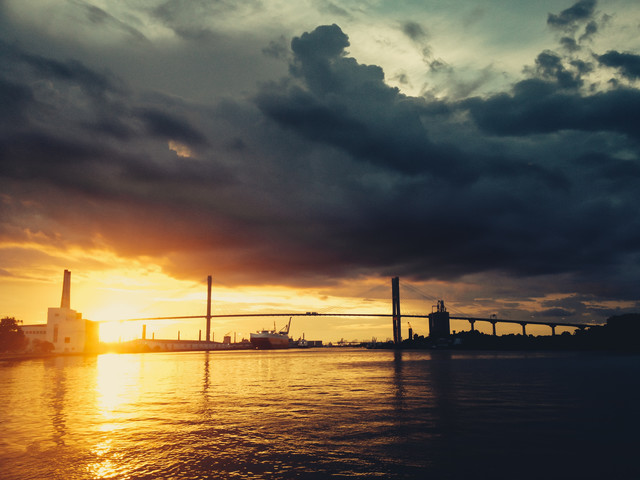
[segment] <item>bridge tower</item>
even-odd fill
[[[432,338],[447,338],[450,334],[450,317],[449,313],[446,309],[443,300],[437,300],[436,310],[429,314],[429,336]]]
[[[212,281],[212,277],[210,274],[207,278],[208,287],[207,292],[207,304],[206,327],[206,342],[210,341],[211,316],[211,297]]]
[[[395,345],[399,345],[402,341],[401,334],[401,321],[400,304],[399,281],[399,277],[392,277],[392,304],[393,326],[393,336]]]

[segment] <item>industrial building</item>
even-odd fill
[[[82,314],[70,308],[71,273],[69,270],[64,270],[63,285],[60,307],[48,307],[47,324],[23,325],[22,330],[30,343],[29,348],[34,349],[36,345],[42,342],[48,342],[53,345],[53,353],[82,353],[96,350],[99,342],[99,324],[82,318]]]

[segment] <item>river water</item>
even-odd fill
[[[27,479],[370,479],[513,479],[588,478],[640,479],[638,452],[640,433],[640,356],[584,353],[521,353],[333,349],[120,354],[79,357],[64,357],[0,363],[0,479]]]

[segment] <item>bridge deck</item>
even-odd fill
[[[333,317],[393,317],[393,314],[371,313],[329,313],[307,312],[291,312],[287,313],[229,314],[213,314],[208,317],[207,315],[183,316],[155,317],[124,319],[119,321],[142,321],[165,320],[220,318],[280,317],[320,316]],[[473,323],[477,321],[482,321],[492,323],[510,323],[522,325],[533,325],[558,326],[581,328],[596,326],[598,324],[592,324],[565,322],[535,321],[533,320],[520,320],[497,318],[488,318],[465,316],[451,316],[450,320],[465,320]],[[401,317],[408,318],[429,318],[428,314],[423,315],[409,314],[402,314]]]

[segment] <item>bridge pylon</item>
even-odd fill
[[[207,304],[206,325],[206,342],[210,342],[211,318],[211,297],[212,281],[212,277],[210,274],[207,278],[207,285],[208,283],[207,292]]]
[[[395,345],[399,345],[402,341],[401,334],[401,324],[400,301],[399,277],[392,277],[392,306],[393,328],[393,337]]]

